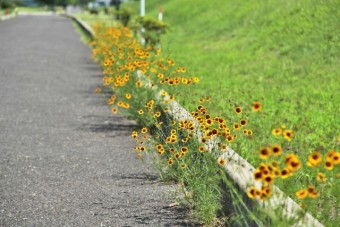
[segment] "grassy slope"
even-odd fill
[[[310,0],[306,1],[280,0],[243,1],[221,0],[210,1],[202,0],[167,1],[147,0],[146,14],[157,18],[159,3],[161,1],[164,9],[164,21],[171,25],[172,31],[162,38],[162,50],[176,60],[177,64],[187,66],[189,70],[201,78],[201,84],[192,91],[194,98],[209,95],[214,99],[213,110],[217,113],[229,114],[228,110],[229,106],[228,102],[229,98],[241,105],[250,104],[255,98],[264,102],[264,111],[257,116],[250,119],[255,138],[250,142],[244,141],[231,145],[254,164],[258,147],[270,143],[278,142],[270,136],[271,130],[283,124],[295,131],[296,137],[290,144],[285,143],[285,148],[298,154],[305,163],[307,154],[315,149],[325,153],[330,149],[339,149],[339,142],[335,142],[340,132],[340,19],[340,0]],[[294,191],[307,183],[300,176],[293,180],[278,182],[279,186],[290,185],[288,193],[294,198]],[[335,223],[329,217],[325,209],[323,214],[318,213],[318,218],[329,226]],[[187,95],[177,97],[187,108],[192,108]],[[128,7],[134,8],[137,15],[139,11],[138,3],[129,3]],[[320,197],[322,203],[334,197]]]
[[[338,67],[340,63],[340,33],[338,29],[340,25],[340,1],[321,1],[313,0],[298,2],[291,0],[280,1],[274,0],[259,1],[255,3],[251,1],[239,1],[219,0],[212,3],[202,0],[187,0],[185,1],[163,1],[164,15],[164,21],[171,25],[172,31],[163,38],[162,46],[164,50],[181,64],[187,66],[189,70],[201,77],[201,87],[195,91],[202,96],[209,94],[213,96],[219,96],[218,110],[223,110],[227,99],[250,102],[254,99],[264,98],[265,109],[269,115],[263,123],[269,125],[268,129],[273,128],[276,121],[284,122],[289,127],[304,128],[304,134],[311,146],[324,145],[334,140],[340,131],[340,117],[336,118],[340,110],[340,71]],[[159,0],[148,0],[146,12],[151,16],[157,17]]]

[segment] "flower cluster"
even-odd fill
[[[295,153],[289,153],[284,155],[284,148],[279,144],[273,144],[275,145],[261,147],[258,152],[259,158],[268,161],[267,163],[261,163],[258,168],[254,171],[253,175],[254,179],[262,183],[262,187],[261,189],[251,186],[248,191],[248,196],[251,198],[259,198],[260,200],[264,200],[270,196],[271,189],[270,187],[276,178],[285,179],[292,177],[296,172],[302,168],[303,163]],[[327,171],[333,170],[335,166],[340,164],[340,152],[331,149],[327,154],[323,155],[320,151],[314,151],[308,155],[306,162],[306,166],[310,168],[316,168],[320,167]],[[320,192],[310,182],[306,187],[299,190],[294,194],[298,199],[311,198],[316,198],[320,196]],[[284,139],[290,142],[292,139],[294,134],[292,130],[288,130],[284,127],[273,129],[272,134],[275,136],[283,135]],[[327,179],[327,175],[319,169],[314,178],[318,183],[325,183]]]

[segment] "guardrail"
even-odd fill
[[[277,210],[280,210],[282,217],[289,218],[299,218],[299,221],[293,226],[304,226],[313,227],[311,226],[319,227],[324,226],[310,214],[303,211],[301,207],[292,199],[284,194],[279,188],[274,185],[272,196],[265,201],[257,200],[255,201],[270,214]],[[259,188],[262,186],[260,182],[255,180],[253,174],[255,168],[230,147],[227,147],[227,151],[223,153],[220,157],[227,161],[223,166],[228,176],[246,193],[247,193],[251,186],[255,186]],[[193,121],[196,125],[200,125],[191,115],[187,110],[174,100],[170,100],[168,113],[176,120],[188,120]],[[92,37],[94,36],[93,30],[84,22],[75,17],[70,15],[65,15],[74,20]],[[169,96],[162,96],[162,91],[159,91],[156,98],[160,100],[169,100]],[[211,150],[216,146],[218,141],[210,140],[208,144],[208,149]],[[196,136],[199,140],[203,134],[203,133],[197,130]],[[136,76],[143,77],[142,72],[138,71]],[[155,89],[155,86],[149,86],[150,88]],[[296,214],[303,216],[297,217]]]

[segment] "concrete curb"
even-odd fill
[[[65,13],[63,13],[58,15],[63,16],[71,19],[77,23],[83,30],[84,31],[85,31],[87,35],[91,37],[91,39],[93,38],[94,34],[94,32],[90,26],[86,23],[80,19],[72,15]]]
[[[322,227],[323,225],[309,213],[305,213],[299,205],[289,197],[284,194],[279,188],[273,185],[273,195],[265,202],[259,200],[255,200],[269,213],[272,213],[276,210],[282,210],[282,216],[286,218],[297,218],[296,214],[304,213],[304,215],[299,222],[293,226],[309,226]],[[260,182],[255,180],[253,174],[255,168],[228,146],[227,151],[222,155],[220,157],[228,161],[224,164],[224,168],[229,177],[246,193],[247,193],[251,185],[255,185],[258,189],[262,186]],[[196,126],[199,124],[186,109],[173,100],[171,100],[169,106],[170,111],[169,112],[172,117],[177,120],[187,120],[194,121]],[[92,29],[84,22],[70,15],[67,16],[78,22],[84,30],[93,37],[94,34]],[[214,146],[217,146],[217,141],[211,140],[208,145],[208,149],[212,150]],[[169,96],[162,97],[161,90],[156,98],[163,100],[169,99]],[[203,134],[203,133],[197,130],[196,135],[199,140]],[[137,76],[142,76],[142,72],[137,72]],[[155,87],[151,88],[155,90]]]

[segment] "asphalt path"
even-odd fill
[[[102,94],[94,94],[94,90],[102,82],[99,67],[91,58],[91,50],[80,38],[70,20],[59,16],[21,16],[13,19],[0,22],[0,226],[190,226],[185,210],[178,207],[171,207],[174,186],[160,183],[154,171],[135,158],[133,150],[134,142],[130,137],[130,133],[135,127],[134,123],[126,120],[120,116],[113,116],[105,103],[105,99]]]

